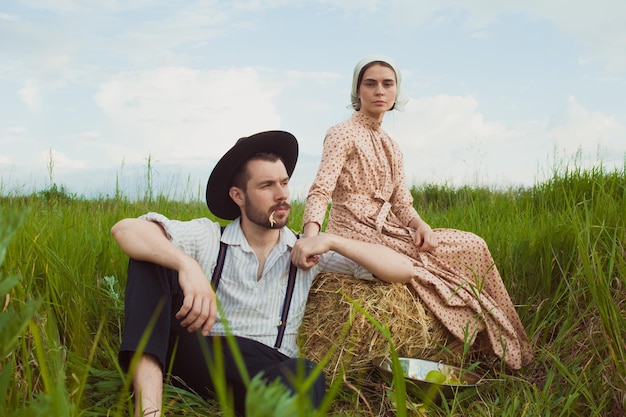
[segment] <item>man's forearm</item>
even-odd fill
[[[168,268],[180,271],[186,263],[192,260],[190,257],[168,240],[161,226],[154,222],[140,219],[128,218],[120,221],[113,226],[111,233],[122,249],[129,257],[137,260],[151,262],[162,266]]]
[[[134,259],[154,263],[161,266],[178,271],[178,280],[184,295],[183,304],[176,314],[176,318],[181,319],[181,325],[192,331],[202,329],[204,336],[208,334],[216,319],[217,313],[215,302],[215,293],[200,264],[168,240],[161,226],[153,222],[139,219],[124,219],[113,226],[112,233],[116,240],[127,255]]]

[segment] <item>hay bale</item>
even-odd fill
[[[331,273],[323,273],[316,277],[309,295],[300,336],[300,346],[305,357],[320,362],[332,349],[336,349],[324,370],[329,383],[343,372],[348,379],[360,379],[371,372],[374,368],[372,360],[389,354],[389,344],[383,334],[350,302],[346,296],[358,303],[365,311],[381,324],[389,327],[394,345],[399,355],[453,363],[457,361],[462,350],[462,344],[454,340],[440,323],[423,305],[411,286],[403,284],[391,284],[375,281],[365,281],[348,276]]]

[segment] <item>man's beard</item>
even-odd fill
[[[269,213],[267,213],[255,208],[246,195],[245,198],[245,206],[244,210],[247,218],[253,223],[259,226],[271,229],[279,229],[283,227],[288,223],[289,217],[289,213],[282,219],[273,218],[273,224],[270,218],[274,212],[279,209],[290,209],[291,207],[288,203],[284,202],[275,205],[270,208]]]

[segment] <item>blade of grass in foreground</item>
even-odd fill
[[[585,210],[586,227],[580,228],[582,232],[579,241],[579,250],[581,254],[588,253],[588,256],[581,256],[581,274],[585,279],[600,320],[612,363],[617,371],[616,376],[621,374],[622,384],[626,373],[626,318],[620,308],[621,299],[616,299],[615,287],[623,287],[626,283],[626,276],[618,274],[618,268],[624,267],[617,262],[619,250],[623,253],[624,231],[616,228],[612,230],[602,226],[591,227],[589,211]],[[592,229],[599,229],[596,239],[591,234]],[[602,239],[603,235],[609,238]]]
[[[366,311],[359,303],[352,299],[347,294],[343,293],[342,294],[354,307],[358,311],[365,316],[367,320],[375,326],[383,335],[389,343],[390,353],[392,364],[392,370],[395,392],[396,409],[397,417],[407,417],[407,405],[405,377],[404,372],[400,363],[398,354],[396,350],[388,327],[385,327]]]

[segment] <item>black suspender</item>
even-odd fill
[[[274,347],[276,349],[280,348],[286,328],[288,315],[291,302],[293,297],[293,293],[295,286],[295,281],[297,269],[293,263],[290,264],[287,287],[282,309],[280,320],[278,327],[278,333]],[[227,246],[225,243],[220,241],[220,247],[215,267],[212,275],[211,282],[214,290],[216,293],[220,280],[223,269]],[[224,227],[223,225],[220,230],[223,234]],[[298,238],[301,236],[297,235],[295,236]]]
[[[280,348],[287,324],[287,319],[290,306],[295,285],[295,281],[297,269],[293,263],[290,263],[289,273],[288,280],[287,288],[283,305],[281,317],[281,320],[278,327],[278,333],[276,341],[274,347],[276,349]]]
[[[211,282],[213,286],[214,292],[217,292],[217,288],[220,280],[224,264],[227,246],[225,243],[220,240],[220,247],[217,258],[216,265],[213,272]],[[224,230],[224,226],[221,226],[221,234]]]

